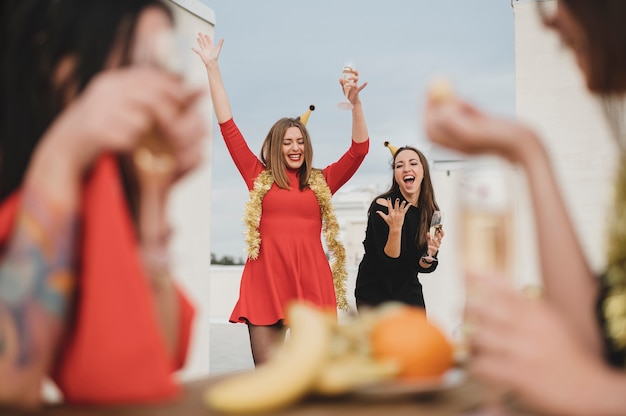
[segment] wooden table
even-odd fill
[[[383,416],[389,415],[398,416],[449,416],[456,415],[479,416],[488,413],[483,413],[484,395],[479,385],[471,380],[466,380],[458,386],[445,391],[427,394],[402,396],[385,399],[349,396],[331,399],[309,397],[290,407],[271,413],[277,416]],[[43,416],[202,416],[216,416],[220,414],[207,408],[202,401],[203,394],[218,378],[210,377],[185,384],[183,396],[173,402],[157,405],[138,405],[118,407],[90,407],[70,405],[49,406],[32,415]],[[524,416],[522,412],[510,410],[509,416]],[[1,415],[15,415],[16,413],[5,413],[0,411]]]

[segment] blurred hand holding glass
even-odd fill
[[[166,288],[170,283],[169,270],[170,262],[169,243],[171,232],[166,210],[167,195],[178,168],[173,144],[164,134],[157,122],[153,124],[139,140],[132,156],[141,190],[138,203],[139,207],[138,221],[143,254],[145,263],[153,282],[160,288]],[[138,46],[132,60],[134,65],[151,67],[165,72],[183,82],[186,61],[183,52],[183,38],[173,30],[164,30],[149,38],[138,39]],[[169,295],[169,289],[163,292]]]
[[[183,79],[185,61],[182,52],[182,39],[172,30],[163,30],[153,37],[139,40],[140,44],[133,59],[135,64],[153,67],[165,71],[173,76]],[[171,143],[164,137],[158,126],[154,125],[139,141],[133,156],[134,161],[137,167],[147,173],[154,175],[170,175],[175,171],[176,165]]]

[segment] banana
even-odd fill
[[[294,403],[310,391],[323,365],[327,361],[330,345],[332,328],[326,315],[315,307],[305,303],[294,303],[288,308],[287,319],[290,325],[290,336],[283,346],[273,355],[269,361],[252,371],[233,375],[218,382],[205,392],[204,399],[207,406],[217,411],[232,414],[270,412]]]
[[[381,362],[374,359],[372,355],[369,340],[371,330],[377,319],[392,309],[393,304],[388,307],[362,311],[358,317],[354,317],[341,325],[336,324],[332,326],[332,332],[331,343],[328,360],[324,363],[320,372],[313,386],[313,393],[324,396],[335,396],[349,393],[361,386],[384,381],[397,376],[399,369],[395,363]]]
[[[353,354],[344,356],[326,363],[318,376],[312,390],[319,395],[328,396],[335,396],[349,393],[361,386],[375,383],[394,378],[398,374],[399,369],[397,364],[390,362],[379,362],[367,356]]]

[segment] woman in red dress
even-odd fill
[[[345,286],[345,251],[337,238],[339,230],[330,200],[331,196],[353,176],[368,152],[369,139],[359,94],[366,84],[358,85],[358,74],[356,70],[350,79],[340,81],[352,105],[352,140],[349,148],[339,160],[322,170],[312,167],[313,149],[305,124],[309,111],[303,117],[279,119],[271,128],[262,146],[260,159],[251,151],[234,121],[218,65],[218,59],[223,40],[215,46],[209,36],[199,33],[196,52],[206,66],[215,113],[228,149],[250,192],[250,198],[245,211],[246,238],[248,246],[248,258],[242,275],[239,299],[230,317],[230,322],[242,322],[248,325],[253,358],[256,366],[266,361],[273,345],[282,339],[285,308],[293,300],[306,300],[336,313],[336,307],[347,309]],[[324,251],[321,239],[322,229],[332,262],[332,268]]]
[[[193,108],[199,92],[187,91],[181,80],[155,68],[130,67],[136,53],[158,34],[172,31],[171,10],[160,0],[111,1],[107,0],[11,0],[0,3],[0,156],[0,242],[2,257],[0,264],[0,406],[35,407],[41,402],[41,381],[48,377],[54,379],[66,402],[105,404],[154,401],[174,398],[179,390],[172,373],[184,363],[193,311],[190,303],[174,284],[165,265],[150,259],[167,250],[168,227],[163,214],[173,183],[201,162],[196,158],[206,131],[202,116]],[[133,153],[141,139],[156,129],[170,146],[173,170],[155,172],[151,163],[133,163]]]

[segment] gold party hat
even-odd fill
[[[302,124],[306,126],[307,123],[310,115],[313,110],[315,110],[315,106],[314,105],[310,105],[308,110],[303,113],[299,118]]]
[[[399,148],[395,146],[391,145],[389,141],[385,141],[384,144],[385,147],[388,147],[392,155],[392,157],[395,157],[396,152],[400,149]]]

